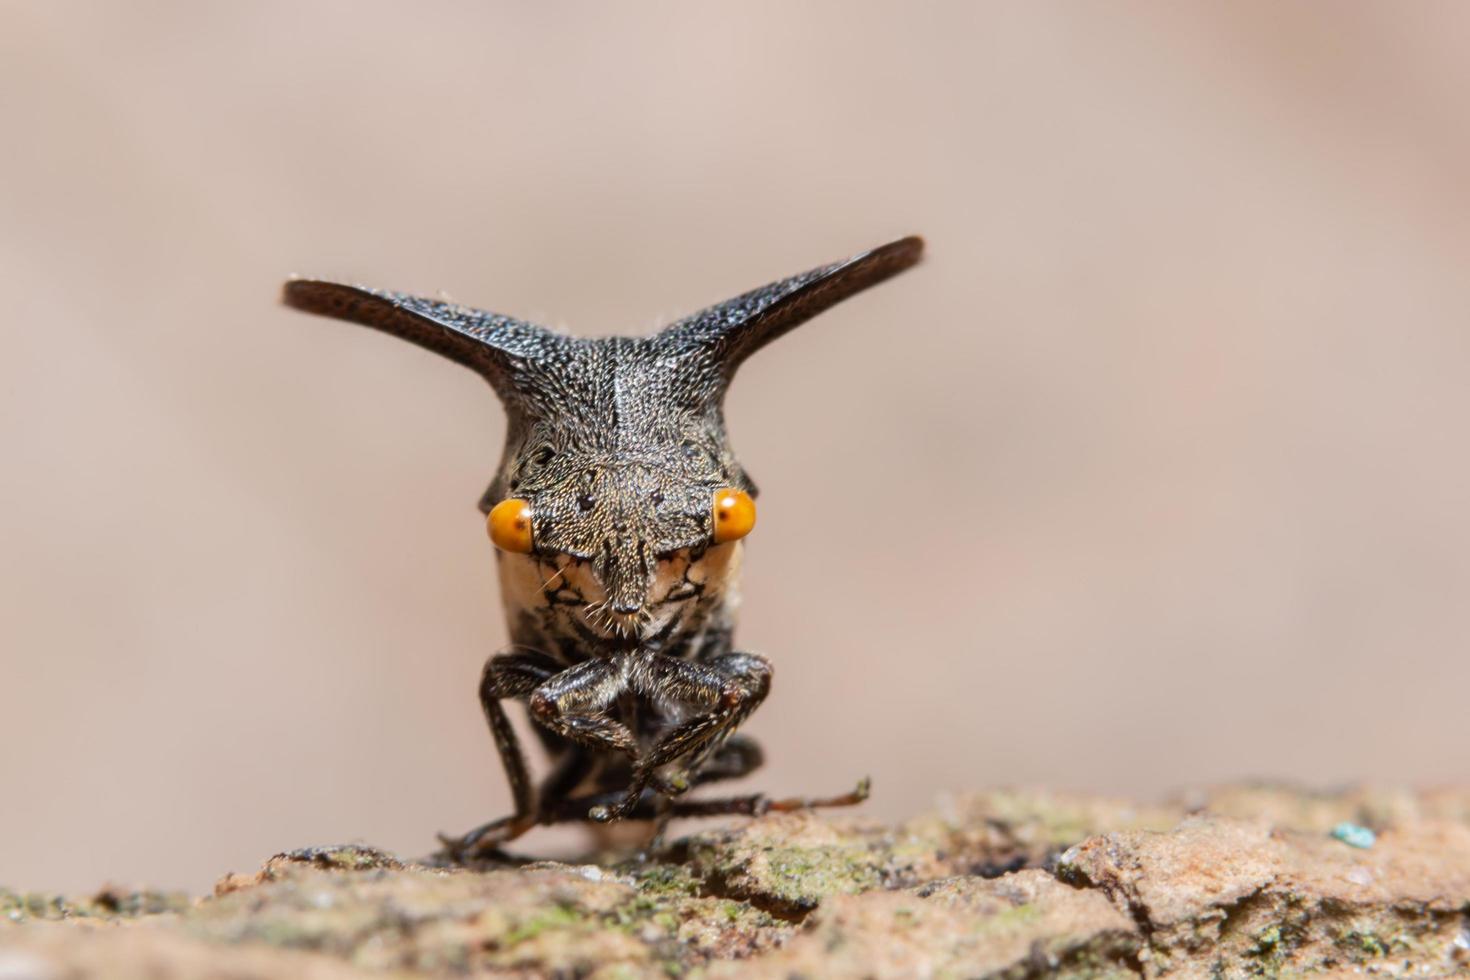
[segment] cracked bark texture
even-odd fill
[[[405,860],[364,846],[313,848],[276,856],[255,874],[226,876],[206,898],[110,888],[84,900],[0,891],[0,978],[325,978],[458,976],[638,978],[643,977],[1033,977],[1470,976],[1470,791],[1311,793],[1283,786],[1227,787],[1160,805],[1038,792],[1001,792],[953,797],[929,813],[892,827],[857,819],[788,814],[700,829],[646,864],[618,854],[590,863],[535,862],[453,870]],[[1377,831],[1371,847],[1352,847],[1330,833],[1344,820]]]

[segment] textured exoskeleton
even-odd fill
[[[739,365],[754,351],[835,303],[918,262],[923,241],[913,236],[749,292],[695,314],[647,337],[576,338],[508,317],[431,299],[315,280],[288,281],[284,296],[289,306],[378,328],[451,358],[485,376],[504,404],[510,422],[502,462],[479,506],[489,519],[513,645],[486,662],[479,695],[513,793],[515,813],[445,844],[453,858],[484,853],[541,822],[651,818],[856,802],[867,789],[826,800],[770,800],[758,795],[700,802],[681,798],[693,785],[745,775],[761,763],[761,752],[734,731],[768,693],[772,667],[764,657],[734,649],[732,640],[743,535],[754,522],[755,487],[731,451],[724,424],[723,397]],[[553,765],[537,787],[503,708],[504,700],[523,702]]]

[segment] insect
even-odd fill
[[[842,261],[761,287],[692,315],[646,337],[575,338],[512,318],[435,300],[324,281],[294,279],[283,290],[288,306],[383,330],[464,364],[487,379],[507,410],[508,430],[502,461],[480,503],[496,553],[502,596],[513,644],[485,663],[478,695],[511,789],[515,812],[456,839],[442,838],[450,858],[485,856],[538,824],[654,819],[659,829],[672,817],[852,804],[866,797],[866,782],[850,793],[825,799],[772,800],[761,794],[700,801],[685,796],[694,786],[745,776],[763,762],[759,747],[735,731],[766,697],[773,672],[767,658],[733,647],[743,538],[754,528],[756,487],[732,452],[723,417],[723,398],[739,366],[756,350],[832,305],[917,263],[924,243],[910,236]],[[504,706],[505,701],[522,702],[552,766],[537,786]]]

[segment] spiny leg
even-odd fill
[[[483,849],[515,838],[534,825],[534,797],[524,752],[500,702],[508,698],[524,697],[563,669],[553,658],[533,651],[512,651],[493,656],[485,663],[479,689],[479,695],[485,717],[496,744],[513,798],[514,811],[510,816],[485,824],[456,840],[440,835],[440,840],[451,854],[457,855],[470,848]]]
[[[850,792],[828,797],[795,797],[771,799],[765,793],[709,800],[678,800],[673,803],[673,815],[677,817],[701,817],[723,815],[759,816],[766,813],[852,806],[864,802],[870,795],[871,781],[865,776]]]
[[[619,752],[634,760],[638,749],[635,737],[625,725],[604,716],[607,709],[626,688],[618,668],[606,660],[591,660],[566,669],[544,654],[528,651],[498,655],[487,662],[481,685],[482,706],[499,749],[515,802],[515,813],[486,824],[458,839],[439,838],[451,857],[487,852],[521,835],[539,823],[558,822],[545,819],[545,807],[553,804],[581,779],[576,758],[549,776],[539,810],[536,806],[523,751],[499,700],[508,697],[526,697],[532,720],[573,743],[584,762],[586,754],[580,749]]]
[[[626,817],[632,819],[656,821],[656,828],[644,852],[650,853],[658,848],[665,825],[672,819],[720,816],[758,816],[768,813],[855,805],[868,798],[870,783],[865,777],[851,792],[823,798],[792,797],[773,800],[763,793],[707,800],[670,799],[652,789],[644,789]],[[757,768],[762,760],[759,748],[748,739],[736,735],[710,757],[709,763],[695,775],[695,783],[701,784],[743,776]],[[540,825],[587,822],[589,810],[625,803],[626,794],[622,790],[592,794],[568,799],[544,800],[534,822]]]
[[[764,754],[754,741],[733,734],[762,703],[770,690],[772,671],[769,661],[757,655],[737,652],[714,659],[726,667],[738,678],[745,695],[724,724],[697,748],[691,751],[683,766],[684,777],[690,777],[689,786],[724,778],[738,778],[754,770],[764,763]],[[733,767],[733,774],[726,776],[719,775],[723,767]],[[720,765],[712,765],[715,755],[723,756],[726,761]],[[733,758],[725,750],[731,747],[743,754]]]
[[[579,758],[571,755],[543,785],[536,820],[540,826],[587,821],[589,808],[614,805],[624,799],[625,791],[606,791],[568,799],[562,786],[569,789],[590,766],[591,759],[584,754]],[[655,820],[656,829],[647,847],[648,851],[657,850],[664,827],[672,818],[710,813],[750,814],[755,812],[743,796],[727,807],[724,801],[699,802],[693,810],[650,789],[644,791],[629,818]],[[708,761],[693,775],[692,782],[696,785],[741,778],[759,768],[765,760],[762,751],[754,741],[744,736],[734,735],[710,754]],[[556,791],[552,789],[553,783],[560,783]]]
[[[731,735],[763,702],[770,690],[772,671],[769,661],[756,654],[734,652],[710,659],[699,666],[712,671],[722,679],[718,703],[707,719],[693,719],[667,733],[652,749],[643,763],[650,771],[686,755],[683,773],[686,778],[706,770],[709,757],[726,746]],[[730,761],[738,770],[732,779],[751,771],[763,762],[763,755],[752,741],[740,740],[748,750],[748,758]],[[673,659],[666,666],[677,679],[690,664]],[[709,778],[695,778],[689,783],[709,781]]]
[[[442,839],[448,852],[457,856],[467,851],[484,852],[521,835],[540,822],[523,751],[500,702],[504,697],[528,697],[531,719],[580,746],[624,752],[631,757],[637,746],[626,726],[599,716],[623,689],[618,671],[607,661],[589,661],[564,670],[554,659],[535,651],[519,651],[493,656],[487,664],[481,682],[481,703],[500,752],[515,803],[515,813],[484,825],[457,840]],[[549,780],[554,784],[567,773],[553,773]]]
[[[707,753],[713,750],[763,701],[769,690],[772,670],[768,661],[758,655],[732,652],[699,664],[662,656],[651,658],[646,669],[634,672],[631,681],[634,691],[647,698],[689,705],[703,711],[664,734],[646,754],[636,760],[630,784],[621,801],[612,806],[600,805],[589,811],[589,817],[600,822],[626,818],[632,814],[658,768],[686,755],[691,759],[688,770],[697,772]],[[680,777],[659,788],[662,793],[679,793],[690,788],[688,777]]]
[[[636,738],[627,726],[606,716],[607,709],[627,687],[618,668],[609,660],[596,659],[583,662],[546,680],[532,691],[527,703],[531,718],[547,729],[579,745],[596,751],[622,753],[631,760],[637,758]]]
[[[706,800],[664,799],[650,788],[643,792],[628,815],[630,819],[656,819],[665,812],[672,818],[690,818],[726,815],[757,816],[767,813],[851,806],[866,801],[870,792],[870,781],[865,777],[851,791],[828,797],[793,797],[773,799],[764,793]],[[620,791],[587,795],[565,800],[544,812],[538,822],[545,825],[586,821],[588,809],[620,803],[626,795]]]

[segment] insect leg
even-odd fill
[[[537,652],[524,650],[501,653],[488,659],[482,672],[479,695],[486,721],[496,744],[513,798],[514,812],[509,816],[486,824],[457,839],[440,837],[447,850],[456,855],[481,844],[498,844],[518,836],[534,825],[534,798],[524,752],[500,702],[504,699],[523,697],[563,668],[553,659]]]
[[[619,752],[633,759],[637,750],[636,739],[627,726],[606,716],[606,710],[625,689],[626,684],[618,667],[608,660],[596,659],[581,663],[545,680],[531,692],[528,702],[531,717],[537,723],[577,744],[596,750]]]
[[[728,738],[763,701],[770,690],[772,667],[767,659],[755,654],[735,652],[716,657],[699,665],[677,660],[666,661],[670,674],[681,678],[687,676],[689,668],[698,666],[713,672],[720,678],[718,701],[706,717],[696,717],[668,732],[653,748],[642,764],[651,770],[686,755],[690,756],[685,772],[697,772],[706,758],[725,743]],[[755,751],[752,769],[762,761],[759,749],[746,742]],[[679,680],[664,683],[676,696],[680,685]]]
[[[509,816],[486,824],[457,839],[440,836],[441,841],[449,853],[458,855],[469,849],[479,850],[513,839],[534,825],[534,798],[525,755],[501,703],[502,699],[523,697],[563,668],[553,659],[537,652],[520,650],[493,655],[485,664],[479,688],[479,697],[488,726],[495,741],[513,798],[514,812]]]
[[[705,754],[703,762],[691,767],[693,777],[687,780],[691,786],[743,777],[758,768],[763,762],[763,752],[753,740],[736,734],[727,737],[721,745],[713,742]],[[658,795],[656,803],[656,814],[653,818],[654,831],[644,850],[650,854],[661,850],[669,824],[677,815],[677,800],[666,795]]]
[[[627,816],[634,819],[655,819],[664,814],[673,818],[692,818],[725,815],[758,816],[766,813],[850,806],[866,801],[870,793],[870,781],[864,778],[849,792],[826,797],[795,797],[774,799],[762,793],[705,800],[660,800],[658,794],[645,788]],[[586,820],[587,808],[600,806],[608,807],[623,802],[624,793],[619,792],[594,794],[565,800],[549,808],[542,814],[540,822],[546,825]]]
[[[496,655],[488,660],[482,673],[479,695],[484,713],[500,753],[512,793],[516,814],[521,815],[530,813],[534,806],[533,793],[524,754],[500,701],[509,698],[525,697],[563,668],[547,655],[529,651],[517,651]]]
[[[622,819],[632,812],[658,768],[686,755],[692,756],[688,769],[696,771],[700,762],[760,704],[769,691],[772,670],[768,661],[752,653],[729,653],[698,664],[667,657],[654,657],[646,673],[634,675],[633,683],[640,694],[650,698],[674,702],[702,709],[698,714],[667,732],[635,765],[632,782],[617,806],[595,808],[589,816],[598,821]],[[675,791],[689,788],[688,779],[671,787]]]
[[[509,697],[526,697],[532,720],[576,743],[574,751],[581,753],[583,747],[623,752],[631,757],[637,748],[632,733],[623,725],[601,715],[624,688],[620,673],[609,661],[591,660],[566,669],[544,654],[526,651],[498,655],[487,662],[481,685],[481,702],[499,748],[515,802],[515,814],[480,827],[459,839],[440,838],[449,854],[456,857],[484,852],[519,836],[544,819],[535,802],[524,754],[499,700]],[[559,770],[548,777],[547,788],[551,794],[565,794],[564,780],[575,780],[571,772]],[[559,802],[549,796],[542,799],[540,811]]]
[[[711,800],[674,800],[669,810],[673,817],[698,817],[722,815],[736,815],[757,816],[771,812],[786,812],[809,809],[852,806],[865,801],[870,793],[870,782],[866,777],[850,792],[829,797],[801,797],[770,799],[765,793]]]

